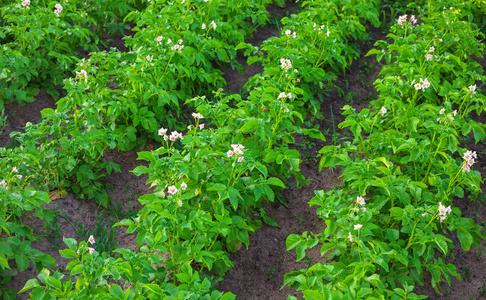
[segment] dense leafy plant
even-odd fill
[[[415,17],[401,16],[389,35],[394,43],[376,42],[385,51],[373,50],[369,54],[377,54],[379,60],[384,56],[389,64],[382,69],[383,78],[375,81],[380,97],[370,103],[370,109],[364,109],[358,113],[348,105],[344,107],[345,120],[339,127],[348,127],[355,139],[340,146],[327,146],[322,149],[323,157],[319,167],[342,165],[342,189],[334,189],[328,192],[318,191],[309,204],[322,206],[316,211],[326,222],[327,228],[320,234],[289,235],[286,248],[297,250],[299,260],[305,256],[305,250],[322,242],[321,255],[328,253],[328,263],[318,264],[306,269],[289,273],[285,277],[285,283],[303,291],[305,297],[310,299],[317,296],[344,298],[357,298],[424,299],[411,291],[417,283],[424,285],[424,273],[431,274],[431,283],[437,293],[441,293],[440,283],[444,280],[450,285],[451,276],[460,278],[454,265],[446,263],[444,259],[455,245],[445,234],[456,231],[463,250],[469,250],[472,245],[478,246],[485,237],[479,225],[475,225],[472,219],[462,218],[460,210],[449,205],[454,196],[464,197],[464,189],[477,193],[481,181],[479,172],[472,170],[476,153],[459,147],[461,136],[473,133],[476,142],[485,139],[484,126],[470,119],[469,113],[474,110],[479,114],[484,108],[484,96],[476,90],[475,79],[483,79],[481,67],[474,60],[465,60],[472,54],[482,55],[482,46],[475,38],[467,40],[467,46],[457,47],[456,42],[477,35],[473,24],[462,21],[454,10],[448,9],[421,17],[425,23],[418,25]]]

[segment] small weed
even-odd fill
[[[486,279],[483,279],[481,280],[482,284],[482,288],[481,293],[482,295],[486,295]]]
[[[361,73],[365,76],[369,75],[373,70],[375,66],[374,63],[370,62],[367,62],[363,60],[361,60],[359,61],[359,65],[360,73]]]
[[[275,268],[269,267],[269,273],[270,277],[273,277],[275,274],[275,270],[276,272]]]
[[[468,266],[462,266],[460,272],[461,276],[466,277],[464,278],[469,279],[472,273],[470,267]]]
[[[44,232],[49,242],[49,247],[52,249],[59,249],[62,247],[61,242],[61,235],[60,231],[61,227],[58,223],[59,216],[58,211],[59,207],[55,206],[52,211],[54,215],[49,221],[45,223],[45,230]]]

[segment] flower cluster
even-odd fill
[[[292,64],[290,59],[286,59],[282,58],[281,60],[280,58],[281,68],[284,69],[286,71],[287,71],[292,68]]]
[[[53,12],[55,13],[58,18],[60,16],[58,15],[62,12],[63,8],[58,2],[55,6],[56,10]]]
[[[427,54],[426,57],[427,62],[428,61],[432,60],[434,56],[431,54]]]
[[[363,206],[366,204],[366,203],[364,198],[360,196],[357,196],[356,201],[356,203],[360,205],[361,207],[362,205],[361,209],[357,208],[355,208],[355,211],[359,211],[360,210],[364,212],[365,210],[366,212],[366,207]]]
[[[77,79],[78,77],[82,79],[85,79],[85,81],[88,77],[87,72],[84,70],[80,70],[82,71],[77,72],[79,71],[76,71],[76,75]]]
[[[168,136],[166,135],[167,131],[167,129],[162,127],[158,131],[158,135],[163,137],[165,141],[169,140],[173,142],[174,142],[178,139],[183,139],[183,138],[182,134],[176,131],[173,131],[170,136]]]
[[[470,171],[470,167],[475,163],[475,160],[477,157],[476,151],[471,151],[467,150],[465,154],[463,155],[464,163],[463,161],[462,171],[464,172],[468,172]]]
[[[213,20],[210,24],[213,28],[213,30],[216,30],[217,26],[215,22]]]
[[[404,26],[404,22],[405,24],[407,21],[407,17],[408,17],[405,13],[405,15],[400,16],[397,21],[397,22],[399,25]],[[408,22],[413,25],[414,25],[418,22],[417,21],[414,15],[412,15],[409,20]]]
[[[171,185],[173,186],[169,186],[168,189],[167,193],[170,195],[172,195],[176,194],[179,190],[179,189],[177,189],[175,185]],[[180,184],[180,190],[182,190],[183,191],[187,189],[187,185],[184,181]],[[182,202],[179,198],[178,204],[181,208],[182,206]]]
[[[30,9],[30,2],[31,4],[30,0],[23,0],[25,1],[21,1],[23,2],[21,3],[23,7],[27,8],[25,9]]]
[[[439,201],[439,206],[438,210],[440,218],[440,222],[442,223],[445,219],[447,214],[450,214],[451,210],[451,208],[450,206],[446,207],[440,202]]]
[[[443,123],[441,122],[444,121],[450,120],[451,122],[454,121],[454,118],[457,114],[457,110],[455,110],[451,113],[453,114],[446,115],[445,112],[445,108],[442,108],[439,112],[440,115],[444,115],[444,117],[442,120],[441,117],[438,117],[437,120],[439,123]]]
[[[161,45],[161,44],[163,37],[162,36],[158,36],[156,39],[157,43],[157,46]]]
[[[288,36],[293,36],[293,38],[296,38],[296,32],[292,32],[294,31],[288,29],[288,30],[285,31],[285,35]]]
[[[228,150],[226,154],[226,156],[230,158],[234,155],[237,160],[238,163],[240,163],[244,160],[243,153],[244,146],[240,144],[231,144],[231,146],[233,150]],[[233,165],[234,167],[234,164]]]
[[[192,113],[192,116],[197,119],[203,119],[204,118],[202,114],[198,113]]]
[[[90,235],[88,239],[88,242],[92,245],[96,244],[95,243],[95,241],[93,235]],[[93,253],[95,249],[90,247],[88,247],[89,254],[92,254]]]
[[[325,27],[325,25],[317,26],[317,25],[315,22],[313,25],[313,29],[319,31],[323,30]],[[328,29],[326,33],[326,34],[328,38],[330,34],[329,29]]]
[[[427,78],[425,79],[423,79],[421,78],[419,83],[413,84],[415,83],[415,79],[412,83],[416,90],[422,89],[423,92],[426,88],[430,87],[430,83]]]
[[[287,94],[283,92],[281,92],[278,97],[277,99],[279,100],[282,99],[286,98],[290,99],[292,98],[292,94],[290,93]]]
[[[183,50],[185,46],[183,45],[182,44],[183,40],[181,39],[180,39],[177,44],[175,44],[172,48],[171,46],[171,50],[175,51],[179,51],[177,52],[182,53],[181,51]],[[170,38],[169,41],[171,41]]]

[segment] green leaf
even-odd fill
[[[275,177],[270,177],[267,181],[266,183],[270,185],[278,186],[282,188],[285,188],[285,186],[283,182],[279,179]]]
[[[19,292],[20,293],[21,293],[36,287],[40,285],[37,279],[35,278],[31,278],[33,279],[29,279],[24,286]]]
[[[291,234],[287,237],[286,241],[286,245],[287,251],[288,251],[296,247],[301,241],[300,236],[296,234]]]
[[[121,287],[115,284],[111,284],[109,289],[109,293],[119,299],[122,299],[123,297],[123,291]]]
[[[473,241],[473,238],[471,234],[467,230],[462,228],[458,228],[457,231],[457,235],[459,240],[461,244],[462,249],[465,251],[469,251]]]

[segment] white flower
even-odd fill
[[[94,254],[92,253],[96,250],[94,248],[88,247],[89,254]]]
[[[187,184],[183,181],[181,184],[181,188],[182,190],[186,190],[187,188]]]
[[[161,127],[158,131],[158,135],[161,136],[166,134],[167,130],[166,128]]]
[[[462,172],[470,172],[470,166],[466,163],[465,162],[462,166]]]
[[[204,31],[206,28],[206,26],[204,22],[201,27]]]
[[[476,94],[476,84],[472,85],[468,87],[469,89],[472,93],[472,94]]]
[[[434,52],[435,51],[435,47],[433,46],[429,48],[429,52]]]
[[[191,125],[188,125],[187,128],[189,130],[191,130]]]
[[[172,42],[170,38],[169,38],[167,42],[167,44],[170,44]]]
[[[359,196],[357,196],[356,202],[362,206],[365,205],[365,201],[363,197]]]
[[[199,124],[199,127],[201,130],[204,129],[205,124],[204,126],[204,124]]]
[[[178,189],[174,186],[176,185],[171,185],[173,186],[169,186],[168,189],[168,194],[172,195],[176,193],[177,193]]]
[[[285,36],[286,35],[288,36],[292,34],[292,31],[290,30],[286,30],[285,32]]]
[[[147,55],[146,59],[148,60],[146,61],[150,61],[151,60],[150,55]]]
[[[217,26],[215,22],[213,20],[210,24],[213,28],[213,30],[216,30]]]
[[[454,110],[453,113],[454,116],[458,115],[457,114],[457,110]]]
[[[440,114],[444,114],[445,112],[445,108],[442,108],[439,113]]]
[[[380,112],[381,116],[385,116],[383,115],[386,114],[387,110],[384,106],[382,107]]]
[[[14,166],[12,170],[14,173],[18,173],[18,169],[15,167]]]
[[[243,155],[243,151],[241,149],[237,148],[235,149],[234,150],[234,154],[239,155]]]
[[[348,237],[350,241],[350,242],[354,242],[354,240],[351,233],[349,231]]]
[[[245,157],[241,156],[239,158],[238,156],[237,162],[240,163],[245,159],[243,158]]]
[[[93,245],[94,243],[95,245],[95,241],[93,235],[90,235],[88,239],[88,242]]]
[[[286,97],[286,94],[283,92],[281,92],[278,97],[277,99],[280,100],[278,99],[282,99]]]
[[[413,24],[416,24],[417,21],[414,15],[413,14],[410,18],[410,22]]]
[[[441,224],[446,218],[446,216],[441,216],[440,219]]]
[[[163,37],[162,36],[158,36],[156,40],[159,42],[161,42]]]
[[[429,54],[427,54],[426,57],[427,61],[429,61],[433,59],[433,55]]]
[[[360,230],[361,229],[363,225],[361,224],[358,224],[354,225],[354,227],[355,230]]]
[[[232,150],[228,150],[226,154],[227,156],[228,157],[232,157],[234,153]]]

